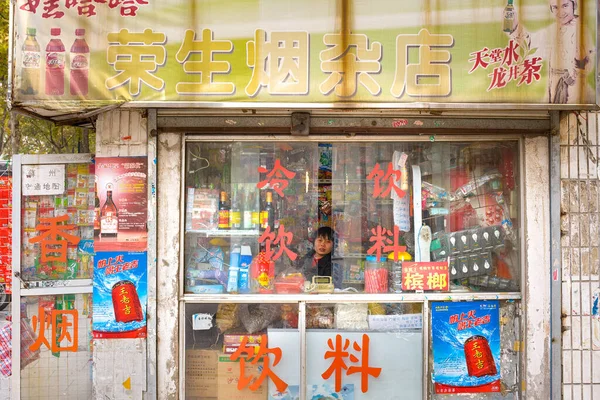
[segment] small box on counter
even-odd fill
[[[220,355],[218,358],[218,400],[267,400],[268,396],[268,391],[267,389],[268,383],[266,378],[257,390],[253,391],[246,387],[241,390],[237,388],[240,376],[240,364],[239,360],[235,361],[231,360],[229,355]],[[244,365],[244,377],[252,377],[250,384],[254,383],[261,373],[263,369],[263,359],[253,364],[247,361]]]

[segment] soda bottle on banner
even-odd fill
[[[41,69],[41,51],[40,46],[36,38],[36,28],[27,28],[27,35],[22,47],[22,69],[21,92],[26,95],[36,95],[39,89]]]
[[[64,93],[65,46],[59,37],[61,33],[61,28],[51,28],[51,35],[52,37],[46,48],[46,76],[45,89],[46,95],[56,96],[65,94]]]
[[[70,94],[85,96],[88,92],[88,78],[90,54],[89,47],[84,38],[85,33],[85,29],[76,29],[75,32],[76,38],[70,50]]]

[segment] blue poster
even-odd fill
[[[146,338],[147,279],[147,252],[96,252],[93,285],[93,338]]]
[[[500,344],[499,301],[473,301],[471,302],[432,302],[432,338],[434,369],[433,376],[436,394],[500,392]]]

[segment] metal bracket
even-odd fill
[[[296,136],[308,136],[310,129],[310,113],[302,112],[296,112],[291,114],[291,127],[290,131],[291,135]]]
[[[157,123],[157,110],[155,109],[148,109],[147,116],[147,128],[149,136],[150,137],[154,137],[158,136]]]

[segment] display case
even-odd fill
[[[182,329],[185,381],[182,385],[186,398],[317,399],[321,398],[360,399],[397,399],[400,384],[411,398],[438,398],[459,393],[477,393],[481,399],[500,392],[509,398],[518,398],[520,351],[514,344],[520,341],[521,259],[521,195],[519,139],[476,141],[397,140],[376,138],[369,140],[281,140],[263,141],[252,139],[202,141],[189,137],[184,146],[182,283]],[[469,362],[481,365],[479,358],[469,360],[465,344],[469,338],[485,337],[486,354],[477,349],[476,356],[487,354],[486,369],[472,371]],[[460,355],[451,367],[436,361],[446,350]],[[450,321],[443,340],[439,340],[441,322],[431,325],[440,315]],[[234,370],[238,392],[222,386]],[[230,347],[231,334],[247,342]],[[454,310],[458,303],[470,307],[466,312]],[[254,321],[261,327],[248,329],[248,321]],[[239,352],[251,340],[253,349]],[[264,378],[264,386],[255,383],[258,376]]]

